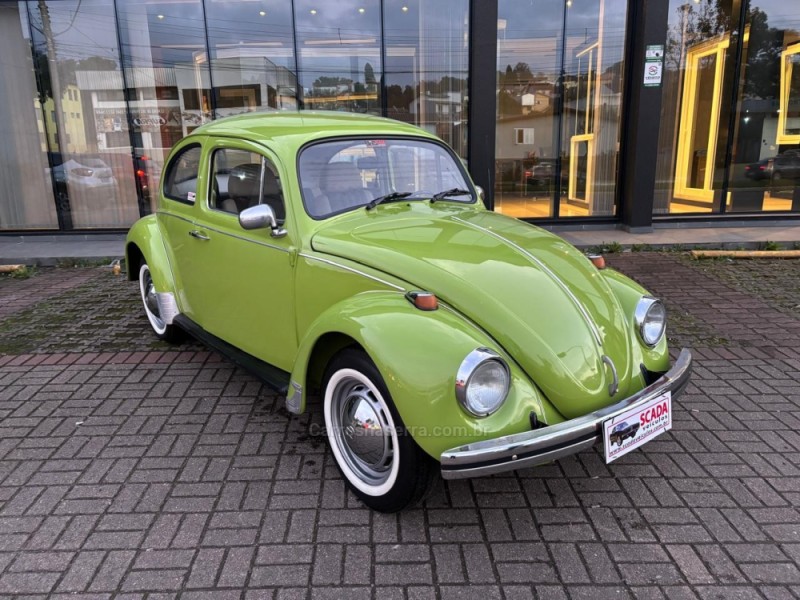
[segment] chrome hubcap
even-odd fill
[[[334,403],[332,412],[334,432],[334,438],[348,467],[363,481],[372,485],[378,485],[386,480],[389,476],[394,455],[394,451],[388,421],[383,408],[366,385],[359,381],[351,380],[341,381],[334,393]]]
[[[142,292],[144,305],[149,318],[154,326],[159,329],[164,328],[164,323],[160,316],[160,311],[157,297],[154,285],[148,268],[142,275]]]
[[[155,316],[159,316],[159,310],[158,303],[155,290],[153,285],[151,281],[147,284],[146,297],[146,301],[148,308]]]

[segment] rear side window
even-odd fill
[[[164,182],[164,196],[170,199],[192,204],[195,202],[197,190],[198,175],[201,153],[201,147],[197,145],[185,148],[174,157],[167,167],[167,172]]]

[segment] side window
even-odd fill
[[[209,200],[210,208],[237,215],[247,208],[260,204],[267,204],[271,206],[279,223],[283,223],[285,216],[285,210],[281,184],[277,169],[267,158],[257,153],[244,150],[227,148],[217,150],[213,153]]]
[[[187,203],[194,203],[196,198],[199,164],[200,166],[201,147],[197,145],[187,147],[174,157],[167,168],[167,172],[164,182],[164,196],[171,199]]]

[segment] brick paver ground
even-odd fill
[[[126,599],[365,598],[592,599],[800,599],[800,261],[694,262],[677,254],[636,254],[610,256],[611,262],[665,299],[670,310],[672,346],[693,345],[696,359],[694,381],[676,407],[672,431],[607,467],[598,449],[543,467],[490,478],[438,484],[424,504],[395,516],[365,510],[346,490],[323,440],[314,434],[321,415],[288,416],[279,400],[252,377],[195,343],[175,349],[154,341],[139,310],[136,285],[97,269],[43,272],[28,281],[0,279],[0,440],[0,598]]]

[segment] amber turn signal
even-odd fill
[[[605,260],[603,256],[597,254],[593,254],[588,256],[589,259],[596,268],[601,270],[605,268],[606,266]]]
[[[413,291],[406,294],[406,298],[418,309],[426,311],[432,311],[438,309],[438,300],[434,294],[429,292]]]

